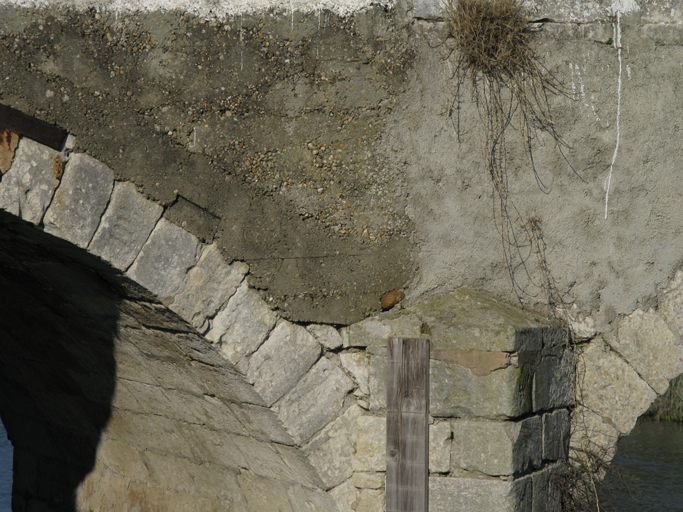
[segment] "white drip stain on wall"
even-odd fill
[[[615,147],[605,188],[606,189],[604,219],[608,219],[608,207],[610,190],[614,167],[618,153],[620,142],[620,122],[622,89],[622,55],[621,32],[621,15],[638,11],[640,8],[634,0],[614,0],[611,7],[611,11],[616,17],[616,21],[613,26],[614,35],[613,39],[615,47],[617,51],[618,63],[617,105],[616,124],[616,140]],[[627,71],[630,80],[630,68],[627,67]]]

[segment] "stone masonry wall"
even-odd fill
[[[159,211],[124,184],[114,184],[109,169],[86,155],[70,155],[64,174],[55,171],[57,153],[23,138],[12,167],[1,183],[3,205],[31,222],[22,221],[2,210],[0,219],[0,414],[14,448],[13,511],[173,511],[298,512],[334,512],[338,510],[306,456],[253,387],[197,330],[166,308],[149,292],[82,247],[100,247],[118,268],[130,266],[130,246],[135,253],[136,237],[124,238],[129,228],[148,230],[136,247],[138,252],[150,231],[152,241],[161,228],[145,222]],[[161,257],[157,262],[171,278],[178,269]],[[122,243],[99,245],[107,231]],[[172,245],[169,260],[184,262],[183,255],[173,260],[181,245]],[[183,229],[170,230],[171,236],[187,236]],[[235,273],[243,277],[242,265],[237,264]],[[227,287],[230,277],[219,281]],[[8,204],[10,190],[15,202]],[[210,294],[210,285],[201,289]]]
[[[242,262],[225,263],[213,245],[203,245],[192,235],[161,217],[163,208],[143,198],[130,183],[115,182],[108,168],[85,154],[58,154],[25,138],[21,140],[11,168],[0,183],[0,207],[11,212],[99,256],[155,294],[216,346],[220,354],[252,384],[266,406],[278,414],[286,431],[278,434],[277,442],[299,445],[321,478],[309,473],[304,483],[328,490],[341,512],[378,512],[384,509],[386,340],[392,336],[417,337],[427,329],[432,338],[430,454],[430,485],[432,510],[530,510],[552,501],[545,493],[547,479],[568,453],[569,411],[573,404],[573,369],[563,329],[484,294],[463,289],[405,309],[399,308],[338,330],[323,324],[300,325],[280,318],[244,280],[249,268]],[[145,396],[139,410],[163,406]],[[86,485],[96,486],[98,476],[91,476]],[[57,158],[66,166],[55,173]],[[184,382],[183,374],[177,385],[198,385]],[[143,427],[131,426],[131,436]],[[268,478],[282,474],[275,468]]]

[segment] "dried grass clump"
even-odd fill
[[[528,20],[518,0],[451,0],[447,5],[449,31],[455,42],[456,49],[460,52],[463,71],[473,79],[481,74],[501,80],[510,80],[516,74],[535,67],[534,53],[530,46],[530,34],[528,30]]]
[[[541,190],[548,192],[539,175],[533,156],[533,148],[538,145],[541,132],[549,134],[562,155],[566,145],[556,130],[551,114],[550,97],[562,93],[559,84],[543,65],[537,55],[533,45],[533,28],[538,29],[538,22],[531,22],[520,0],[446,0],[447,21],[453,50],[449,58],[455,57],[454,96],[448,112],[452,119],[460,142],[460,109],[463,93],[467,85],[471,85],[471,93],[480,115],[483,131],[483,159],[494,188],[496,202],[494,216],[501,237],[505,264],[508,269],[513,289],[521,301],[523,296],[536,297],[541,289],[546,292],[548,304],[552,306],[563,305],[562,294],[547,285],[555,283],[546,264],[540,266],[540,276],[526,265],[535,254],[545,262],[545,250],[540,224],[529,224],[515,206],[509,194],[507,166],[508,154],[507,139],[508,129],[514,124],[519,127],[514,131],[517,142],[524,148],[528,161]]]

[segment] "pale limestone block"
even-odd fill
[[[422,324],[422,322],[417,316],[403,311],[396,313],[382,314],[375,317],[371,317],[350,326],[347,329],[348,338],[345,346],[356,347],[386,347],[388,338],[397,337],[414,338],[419,337]]]
[[[89,251],[101,257],[118,269],[124,271],[133,263],[163,212],[163,207],[147,199],[136,191],[135,186],[130,182],[120,183],[115,184],[109,204],[103,216],[96,232],[88,247]]]
[[[498,479],[485,479],[438,477],[431,476],[429,480],[430,512],[513,512],[525,510],[531,510],[531,480],[509,482]]]
[[[294,474],[296,479],[295,482],[310,488],[323,488],[323,483],[316,470],[308,459],[303,451],[298,447],[273,444],[280,456],[287,466]]]
[[[342,367],[350,373],[356,381],[359,389],[362,394],[366,395],[370,395],[369,379],[370,381],[370,365],[371,355],[365,352],[348,352],[340,355]]]
[[[135,448],[124,442],[112,439],[103,438],[99,443],[97,449],[97,460],[110,470],[116,473],[125,475],[130,478],[142,481],[146,481],[149,476],[148,470],[141,458],[139,451]]]
[[[306,327],[309,332],[315,337],[322,346],[329,350],[335,350],[343,345],[343,341],[341,336],[337,330],[333,326],[318,324],[312,324]]]
[[[196,265],[199,254],[200,246],[199,240],[192,234],[162,218],[159,221],[134,262],[128,271],[127,275],[162,299],[168,301],[178,293],[184,284],[190,269]]]
[[[658,394],[663,394],[668,387],[669,381],[683,372],[683,347],[668,327],[664,319],[659,314],[652,311],[645,312],[637,308],[632,314],[623,318],[619,324],[618,337],[609,340],[609,343]]]
[[[385,491],[380,489],[361,489],[359,497],[356,512],[384,512],[386,508]]]
[[[321,347],[312,335],[302,327],[282,320],[273,330],[268,338],[250,358],[246,374],[248,379],[263,398],[267,405],[272,405],[294,387],[301,377],[308,371],[318,358],[321,351]]]
[[[543,415],[543,460],[565,460],[568,455],[571,427],[569,411],[565,409],[561,409]]]
[[[596,454],[602,459],[609,463],[616,452],[616,444],[621,435],[610,418],[599,415],[582,406],[578,406],[572,413],[571,418],[572,429],[571,433],[570,446],[570,450],[578,450],[572,454],[581,458],[584,452]]]
[[[55,151],[23,136],[18,145],[12,165],[9,171],[3,175],[0,184],[0,208],[5,210],[27,221],[37,225],[42,221],[45,212],[53,197],[54,191],[60,183],[55,171],[55,159],[59,154]]]
[[[662,314],[669,326],[677,333],[679,337],[683,337],[683,270],[678,270],[671,282],[658,294],[658,312]]]
[[[249,471],[244,471],[237,477],[242,492],[246,498],[251,512],[295,512],[291,506],[286,488],[281,483],[276,480],[263,478]]]
[[[429,425],[429,471],[435,473],[447,473],[450,469],[450,459],[452,439],[452,430],[450,421],[444,421]]]
[[[353,460],[355,451],[353,440],[356,418],[361,417],[362,411],[356,404],[346,410],[341,416],[328,425],[309,442],[303,448],[312,464],[317,470],[324,484],[325,489],[337,487],[353,475]]]
[[[532,372],[525,368],[510,366],[483,376],[475,376],[468,368],[455,364],[449,364],[436,360],[430,360],[430,413],[436,417],[484,417],[494,419],[514,418],[530,412],[532,408]]]
[[[231,265],[226,264],[216,245],[212,244],[204,249],[197,265],[189,271],[187,280],[182,290],[176,297],[170,308],[195,327],[201,332],[206,332],[208,325],[207,319],[215,316],[219,310],[223,308],[238,289],[248,271],[248,265],[242,262],[235,262]]]
[[[579,358],[577,371],[581,378],[581,399],[584,406],[605,418],[609,418],[618,432],[625,435],[631,431],[638,417],[647,410],[656,397],[656,393],[624,360],[612,351],[598,338],[589,345]]]
[[[355,444],[355,454],[353,462],[354,471],[363,471],[368,472],[385,471],[386,467],[386,418],[378,416],[360,416],[356,421]]]
[[[440,0],[412,0],[413,9],[411,15],[416,18],[427,19],[435,19],[443,16],[443,12],[446,4]]]
[[[528,310],[524,310],[503,301],[489,293],[461,288],[452,292],[440,295],[409,308],[409,312],[417,316],[431,328],[432,350],[455,348],[467,350],[472,349],[491,351],[503,351],[510,352],[524,350],[528,351],[539,350],[542,345],[542,334],[544,329],[553,327],[546,322],[542,322],[539,314]]]
[[[333,498],[327,493],[318,489],[312,489],[299,485],[293,485],[288,488],[288,493],[291,505],[295,512],[337,512],[337,507]]]
[[[451,457],[451,466],[454,471],[461,469],[480,472],[492,476],[501,476],[527,472],[541,466],[543,441],[542,421],[541,417],[532,417],[518,422],[465,419],[452,420],[453,439]]]
[[[226,307],[217,314],[213,320],[212,327],[206,335],[209,340],[215,343],[220,343],[221,352],[227,360],[236,365],[242,357],[249,356],[260,347],[277,321],[277,315],[268,307],[255,290],[249,288],[244,280],[235,293],[228,302]]]
[[[369,377],[368,381],[369,395],[368,401],[370,410],[374,412],[381,412],[386,410],[386,378],[387,366],[386,357],[375,355],[371,355],[369,362]],[[433,364],[432,360],[429,365]]]
[[[168,455],[164,455],[158,454],[152,451],[146,451],[144,455],[149,468],[150,478],[146,480],[149,484],[175,490],[180,490],[196,494],[198,489],[186,467],[191,464],[188,460]]]
[[[272,410],[266,407],[256,405],[242,404],[241,408],[231,405],[231,408],[241,423],[250,431],[250,435],[256,439],[264,441],[272,441],[284,445],[295,445],[294,441],[286,430],[277,416]]]
[[[351,478],[343,483],[330,490],[329,493],[335,501],[339,512],[356,512],[356,508],[358,501],[360,492],[352,483]]]
[[[246,467],[255,474],[265,478],[278,480],[293,483],[297,482],[297,474],[287,466],[277,450],[275,445],[271,443],[259,441],[250,437],[234,436],[232,438],[246,461]]]
[[[376,489],[385,488],[386,473],[374,472],[355,472],[352,477],[352,482],[354,486],[360,489]]]
[[[576,340],[589,340],[595,337],[597,333],[595,326],[595,320],[590,316],[582,314],[576,304],[573,304],[567,313],[572,334]]]
[[[231,512],[249,512],[248,505],[237,481],[237,476],[235,472],[210,463],[205,462],[201,464],[192,464],[188,465],[188,470],[192,476],[200,494],[206,496],[219,496],[223,510],[228,510]]]
[[[322,357],[298,383],[279,400],[275,407],[282,422],[297,443],[301,444],[309,439],[340,414],[346,396],[354,387],[353,383],[349,377],[328,359]]]
[[[75,154],[70,156],[59,186],[43,220],[46,232],[69,241],[82,248],[86,248],[94,235],[109,201],[113,187],[113,172],[104,164],[85,154]]]

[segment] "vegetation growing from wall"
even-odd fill
[[[530,167],[541,190],[547,190],[538,174],[532,152],[541,132],[549,134],[561,152],[567,145],[556,130],[551,114],[550,97],[562,93],[560,85],[542,64],[532,44],[533,24],[519,0],[449,0],[447,4],[448,31],[453,43],[456,65],[454,74],[455,92],[449,113],[456,124],[456,131],[460,133],[460,106],[465,89],[469,88],[480,115],[484,134],[483,159],[494,189],[495,204],[494,217],[501,239],[504,259],[514,291],[522,303],[525,296],[538,300],[538,291],[542,290],[551,309],[561,305],[564,300],[554,283],[545,258],[545,243],[542,236],[540,218],[527,218],[517,209],[509,191],[508,168],[508,134],[511,128],[520,135]],[[534,254],[538,257],[540,264],[536,270],[530,267]]]

